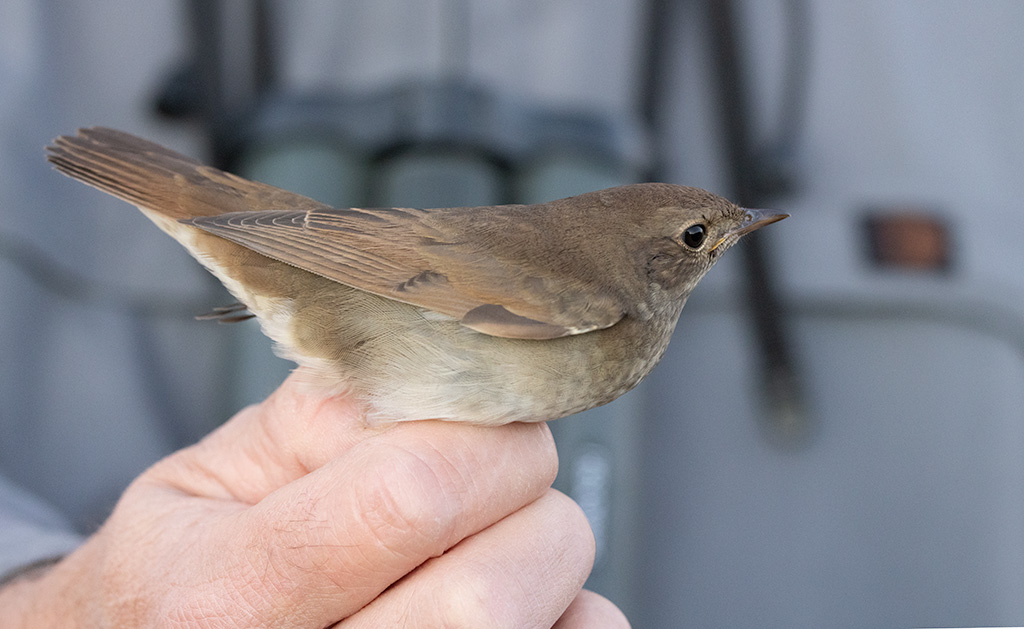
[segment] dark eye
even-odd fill
[[[705,226],[701,224],[695,224],[685,229],[682,233],[682,240],[685,245],[696,250],[701,246],[705,239],[707,234]]]

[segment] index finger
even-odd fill
[[[555,478],[557,460],[550,434],[545,425],[527,424],[487,427],[426,421],[404,424],[354,446],[338,458],[273,493],[253,507],[238,514],[237,530],[250,532],[234,541],[234,563],[227,570],[241,574],[254,592],[253,615],[272,627],[297,614],[320,627],[355,612],[420,564],[539,498]]]

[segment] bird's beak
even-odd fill
[[[736,241],[735,239],[769,224],[776,222],[788,217],[788,213],[780,212],[772,210],[754,209],[745,209],[746,214],[743,222],[735,228],[723,234],[710,250],[713,251],[728,240]]]

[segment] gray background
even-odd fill
[[[774,435],[757,386],[755,349],[738,281],[744,269],[733,252],[706,278],[686,308],[665,360],[636,392],[596,413],[593,421],[571,418],[557,423],[567,477],[559,482],[590,508],[604,549],[593,579],[640,627],[723,626],[926,626],[1024,624],[1024,247],[1024,42],[1024,4],[873,0],[811,4],[808,111],[798,149],[800,189],[781,203],[794,216],[765,233],[780,279],[807,398],[807,439],[792,445]],[[97,123],[132,131],[196,156],[205,155],[200,130],[153,116],[153,95],[189,47],[180,3],[107,0],[78,3],[5,0],[0,6],[0,470],[9,480],[60,509],[81,533],[96,528],[127,483],[155,459],[197,438],[245,402],[255,400],[284,369],[251,331],[195,322],[190,317],[224,301],[224,293],[181,249],[132,208],[49,171],[41,149],[53,136]],[[512,103],[591,111],[615,120],[635,119],[644,6],[608,0],[474,1],[465,21],[443,1],[303,2],[281,3],[276,12],[283,85],[294,92],[329,87],[357,95],[411,81],[465,75]],[[672,68],[663,79],[671,103],[654,140],[667,149],[664,179],[729,192],[704,19],[696,3],[681,3],[673,13]],[[952,266],[945,275],[878,270],[868,262],[861,224],[867,210],[882,207],[924,207],[950,226]],[[784,12],[779,2],[741,2],[759,133],[768,133],[779,114]],[[85,279],[68,286],[47,282],[49,264]]]

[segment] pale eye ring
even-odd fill
[[[692,249],[699,249],[706,239],[707,235],[707,228],[702,224],[695,224],[688,227],[682,232],[681,237],[683,244]]]

